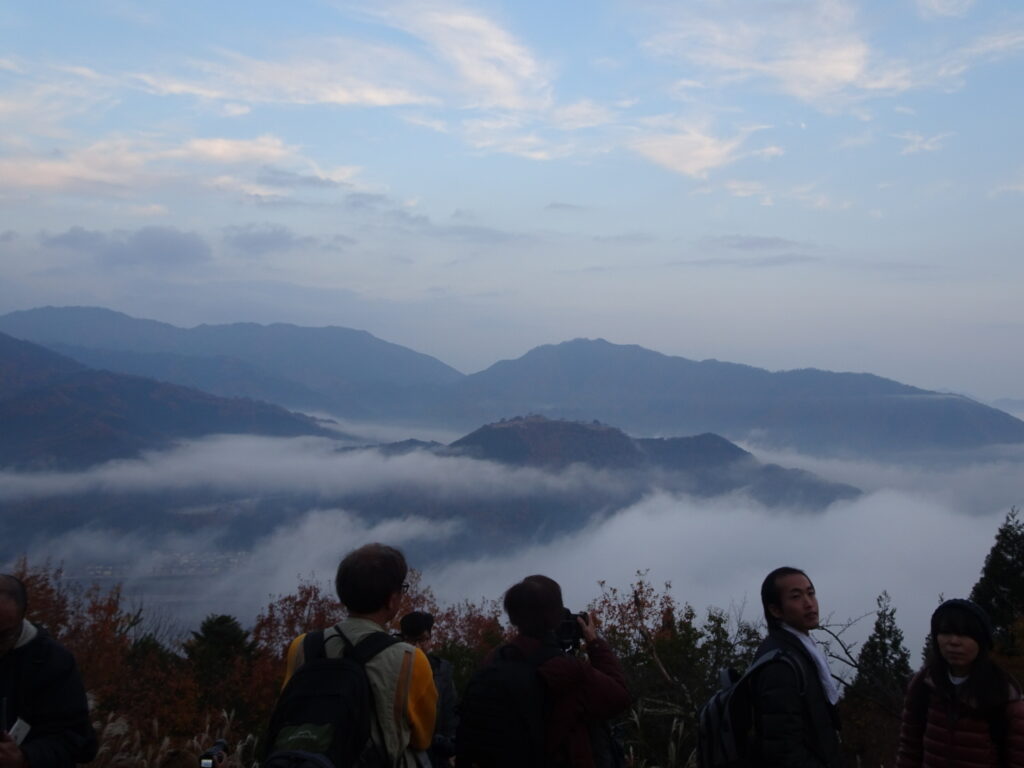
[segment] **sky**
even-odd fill
[[[350,326],[425,352],[469,373],[544,343],[596,336],[696,359],[715,358],[777,369],[808,367],[873,372],[916,385],[988,398],[1024,397],[1019,251],[1024,190],[1023,8],[1016,2],[961,0],[729,0],[509,2],[296,0],[286,3],[101,0],[66,2],[37,0],[0,5],[0,313],[44,305],[96,305],[177,324],[248,321]]]

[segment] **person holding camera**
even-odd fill
[[[543,575],[533,575],[512,586],[504,595],[504,607],[516,632],[511,642],[495,650],[467,686],[460,710],[460,720],[456,738],[456,767],[461,768],[501,768],[528,765],[540,768],[596,768],[610,763],[607,721],[627,709],[631,701],[622,666],[607,642],[600,637],[596,620],[584,613],[573,615],[565,610],[559,583]],[[583,644],[587,659],[566,651]]]

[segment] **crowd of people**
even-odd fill
[[[567,611],[559,584],[544,575],[530,575],[506,590],[503,604],[515,636],[491,652],[458,695],[449,662],[431,651],[432,615],[418,611],[401,616],[396,634],[389,633],[407,589],[408,566],[401,550],[375,542],[348,553],[339,564],[334,586],[348,617],[332,627],[317,628],[291,641],[282,687],[264,742],[263,768],[387,767],[394,768],[521,768],[622,768],[627,758],[610,725],[630,710],[631,698],[624,669],[592,615]],[[701,733],[702,738],[732,744],[732,754],[704,747],[698,750],[701,768],[727,764],[787,768],[832,768],[843,764],[838,684],[826,654],[810,634],[819,624],[819,605],[813,582],[802,570],[786,567],[769,572],[760,590],[768,631],[747,674],[727,685],[722,696],[743,685],[747,696],[731,699],[750,703],[749,728],[742,733]],[[993,630],[986,612],[968,599],[944,601],[932,615],[926,662],[906,688],[896,768],[1024,768],[1024,703],[1021,686],[992,660]],[[0,575],[0,768],[66,768],[91,761],[99,748],[89,717],[86,695],[72,655],[26,617],[30,598],[21,580]],[[723,726],[701,713],[702,728]]]

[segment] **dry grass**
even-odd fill
[[[208,721],[204,731],[189,738],[174,738],[163,732],[159,723],[155,721],[147,728],[132,728],[123,717],[113,714],[95,725],[100,744],[99,753],[90,768],[196,768],[200,755],[218,739],[231,732],[232,713],[222,712],[215,722]],[[229,746],[228,757],[221,768],[253,768],[257,765],[255,757],[256,738],[251,733],[240,740],[227,739]]]

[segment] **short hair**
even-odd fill
[[[562,619],[564,608],[561,589],[557,582],[543,575],[532,575],[509,588],[504,595],[504,608],[511,622],[522,635],[538,638],[542,637],[548,632],[557,628]]]
[[[28,601],[27,590],[24,583],[15,576],[7,574],[0,574],[0,597],[6,597],[15,603],[19,613],[23,618],[26,614]]]
[[[365,614],[373,613],[387,606],[392,595],[402,590],[408,571],[407,561],[401,551],[393,547],[378,543],[371,543],[350,551],[339,564],[335,584],[339,600],[350,612]]]
[[[802,575],[811,581],[805,572],[800,569],[786,566],[777,568],[768,574],[761,585],[761,599],[764,615],[769,628],[775,628],[779,622],[769,609],[770,605],[781,606],[781,599],[777,582],[779,578],[792,575]]]
[[[432,614],[420,611],[414,611],[403,616],[400,622],[400,632],[403,638],[407,640],[417,640],[430,631],[434,624],[434,618]]]

